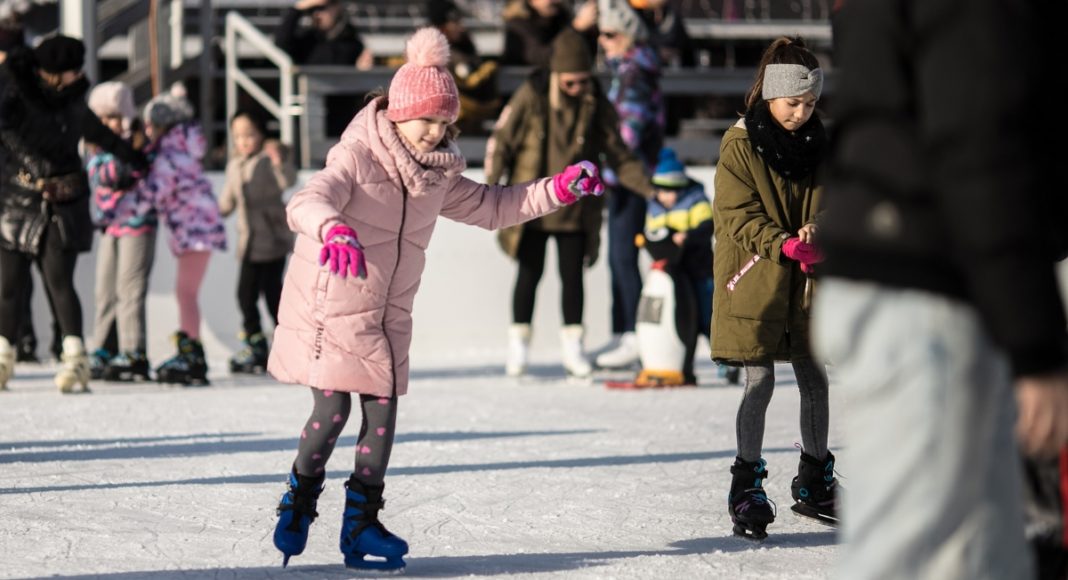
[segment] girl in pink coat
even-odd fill
[[[457,88],[447,68],[449,49],[445,37],[435,29],[423,28],[407,44],[407,63],[396,72],[387,95],[372,100],[357,114],[328,155],[326,165],[287,204],[287,223],[298,236],[284,283],[268,372],[280,381],[309,386],[315,405],[300,435],[298,453],[289,476],[289,490],[282,496],[274,539],[285,558],[302,553],[324,481],[326,464],[355,402],[363,415],[353,473],[348,480],[340,546],[347,567],[399,569],[409,546],[378,522],[385,473],[395,434],[398,398],[407,391],[412,323],[411,311],[425,262],[425,253],[438,216],[493,230],[531,220],[603,189],[594,167],[586,161],[569,167],[556,176],[507,187],[476,183],[460,175],[467,165],[452,138],[459,102]],[[368,554],[385,560],[364,560]]]

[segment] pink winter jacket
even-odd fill
[[[326,167],[314,175],[287,205],[288,226],[298,234],[284,283],[277,326],[267,371],[279,381],[325,389],[386,397],[406,394],[409,374],[409,349],[412,336],[412,307],[425,263],[425,252],[439,216],[491,230],[522,223],[553,211],[561,205],[554,194],[550,177],[508,187],[480,184],[460,176],[467,164],[453,142],[430,153],[415,153],[402,142],[393,124],[385,118],[385,98],[379,97],[359,112],[327,155]],[[354,228],[366,253],[367,279],[334,276],[318,263],[324,233],[339,222]]]

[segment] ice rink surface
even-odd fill
[[[777,391],[769,410],[764,446],[769,470],[768,493],[779,505],[779,517],[762,545],[733,537],[725,506],[735,442],[734,417],[742,390],[724,384],[705,355],[699,356],[700,388],[627,392],[568,382],[558,367],[559,287],[553,260],[548,262],[536,309],[532,378],[517,380],[503,376],[503,362],[514,266],[497,248],[493,234],[442,221],[432,241],[422,288],[415,304],[411,394],[401,399],[397,440],[386,481],[384,524],[412,545],[405,576],[413,578],[744,579],[830,578],[836,550],[834,530],[792,515],[789,485],[797,467],[798,403],[796,384],[789,366],[777,367]],[[94,383],[91,395],[60,396],[52,385],[53,364],[19,366],[8,392],[0,393],[0,578],[72,577],[163,580],[186,578],[342,578],[375,576],[344,569],[337,546],[345,480],[352,468],[358,419],[352,418],[329,464],[328,481],[306,551],[284,570],[271,538],[277,505],[312,398],[306,389],[261,378],[233,378],[225,371],[239,320],[233,297],[237,263],[227,255],[213,260],[203,295],[205,341],[212,368],[210,388],[185,388],[144,384]],[[162,237],[149,298],[150,359],[156,364],[169,354],[166,336],[174,326],[173,265]],[[587,347],[596,348],[609,337],[607,275],[603,257],[586,276]],[[78,285],[89,317],[92,290],[92,260],[81,260]],[[832,379],[832,450],[839,446],[834,420],[838,396]],[[842,483],[848,487],[848,466],[841,465]],[[46,309],[37,307],[35,318],[47,320]],[[47,323],[37,327],[47,345]]]

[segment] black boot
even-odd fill
[[[144,350],[136,350],[121,353],[110,359],[104,372],[104,378],[109,381],[126,381],[149,380],[149,364]]]
[[[816,519],[824,523],[835,525],[838,521],[836,499],[838,483],[834,475],[835,457],[828,451],[826,458],[822,461],[802,452],[797,475],[792,482],[791,489],[795,503],[791,508],[796,514]]]
[[[728,509],[734,526],[733,530],[736,535],[756,540],[762,540],[767,537],[766,529],[767,525],[774,522],[776,514],[774,503],[767,497],[763,488],[763,480],[767,478],[766,462],[762,459],[754,462],[746,462],[737,457],[730,470],[733,477],[728,499]]]
[[[37,345],[36,338],[32,335],[20,337],[17,341],[16,348],[16,362],[39,363],[40,361],[36,354]]]
[[[230,373],[237,373],[260,374],[266,371],[268,352],[268,343],[265,335],[261,333],[256,333],[246,337],[244,341],[246,346],[235,354],[230,360]]]
[[[283,495],[277,510],[278,520],[274,534],[274,544],[283,554],[283,568],[287,565],[291,556],[300,554],[305,550],[310,525],[317,517],[317,501],[323,489],[325,476],[313,477],[299,475],[294,467],[289,476],[287,492]]]
[[[179,331],[174,335],[174,340],[177,346],[177,354],[160,365],[156,370],[157,380],[162,383],[173,383],[185,385],[206,385],[210,384],[207,378],[207,365],[202,345],[199,340],[190,338],[186,333]]]

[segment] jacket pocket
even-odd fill
[[[788,314],[789,300],[788,276],[785,268],[767,259],[761,259],[754,262],[748,262],[738,265],[737,271],[741,276],[736,274],[732,277],[733,289],[724,286],[718,290],[727,294],[727,307],[729,315],[733,317],[757,320],[785,320]]]

